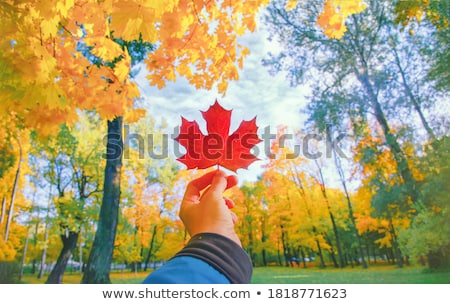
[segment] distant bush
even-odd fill
[[[19,283],[19,276],[20,268],[18,263],[16,262],[10,262],[0,261],[0,284],[14,284]]]

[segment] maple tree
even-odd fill
[[[186,154],[177,159],[186,165],[188,170],[194,168],[203,169],[208,168],[214,165],[222,166],[230,170],[235,171],[240,168],[246,168],[258,158],[251,153],[251,149],[257,144],[262,141],[257,135],[256,116],[251,120],[247,121],[242,121],[237,129],[230,136],[229,132],[232,110],[225,110],[217,101],[206,111],[201,113],[206,122],[206,126],[208,134],[204,135],[196,121],[189,121],[182,117],[182,122],[179,135],[174,139],[187,149]]]
[[[0,249],[3,253],[0,260],[7,261],[13,261],[20,254],[21,246],[21,239],[25,232],[19,220],[19,216],[29,209],[29,203],[21,189],[27,185],[26,176],[30,169],[28,165],[28,154],[24,153],[29,149],[29,134],[28,130],[22,130],[12,127],[1,134],[0,137],[5,137],[4,147],[2,147],[2,159],[0,179],[0,195],[1,199],[0,212],[0,233],[2,241],[0,243]],[[7,124],[8,120],[1,122]]]
[[[116,116],[126,115],[133,120],[143,115],[143,111],[133,111],[133,99],[139,96],[139,91],[129,72],[136,58],[144,59],[149,72],[149,82],[162,88],[166,81],[174,81],[178,75],[186,78],[198,88],[211,88],[217,82],[219,92],[225,92],[228,81],[238,79],[237,67],[243,68],[243,60],[249,51],[237,41],[236,37],[256,28],[256,15],[260,7],[267,4],[268,0],[229,2],[173,0],[168,2],[136,0],[132,1],[96,0],[77,1],[73,0],[57,1],[53,5],[36,0],[21,2],[6,0],[0,7],[0,15],[3,22],[0,29],[2,52],[0,62],[2,68],[0,104],[2,116],[12,113],[16,123],[39,129],[42,134],[57,132],[57,125],[64,122],[71,124],[77,120],[76,109],[96,109],[103,118],[112,119]],[[319,22],[323,26],[345,21],[341,18],[358,11],[354,7],[361,7],[361,0],[346,1],[330,0],[325,4],[335,9],[331,12],[326,11],[327,20]],[[156,46],[147,58],[138,48],[146,43]]]
[[[2,116],[11,113],[15,123],[39,129],[41,133],[48,134],[57,130],[57,125],[63,122],[71,124],[77,120],[76,109],[95,109],[105,118],[109,119],[126,114],[131,120],[143,115],[141,110],[133,111],[133,99],[140,95],[130,74],[130,70],[136,54],[130,42],[139,41],[159,45],[146,61],[150,83],[161,88],[166,82],[175,80],[178,75],[185,77],[198,88],[203,87],[210,89],[216,81],[220,92],[224,92],[228,81],[239,78],[236,66],[243,67],[243,59],[248,53],[248,49],[237,42],[236,37],[248,30],[253,31],[256,26],[255,16],[260,6],[265,5],[269,1],[254,1],[217,4],[213,2],[193,1],[150,2],[142,1],[60,1],[55,5],[45,5],[38,1],[16,2],[3,0],[0,11],[3,22],[1,30],[3,52],[0,58],[2,68],[1,109]]]

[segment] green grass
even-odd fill
[[[254,269],[252,283],[259,284],[355,284],[450,284],[450,271],[434,272],[430,272],[421,267],[412,267],[398,268],[395,266],[372,266],[367,269],[357,268],[353,268],[338,269],[329,267],[325,269],[315,268],[311,267],[306,269],[300,268],[274,267],[258,267]]]
[[[136,273],[128,271],[124,272],[114,272],[109,275],[113,284],[137,284],[141,283],[148,274],[142,272]],[[63,278],[63,284],[80,284],[82,277],[79,273],[66,273]],[[23,276],[22,282],[28,284],[44,284],[46,280],[45,275],[42,279],[37,279],[36,275],[30,275],[28,274]]]
[[[344,269],[337,269],[329,267],[325,269],[321,269],[312,267],[306,269],[300,268],[274,267],[255,267],[252,280],[252,284],[450,284],[450,271],[433,272],[427,271],[427,268],[411,266],[399,269],[395,266],[371,266],[367,269],[349,267]],[[149,273],[137,273],[125,272],[123,273],[111,273],[112,284],[139,284]],[[63,283],[68,284],[79,284],[82,277],[78,274],[66,274],[63,279]],[[23,283],[36,284],[41,284],[45,282],[45,277],[39,280],[35,276],[25,275],[23,279]]]

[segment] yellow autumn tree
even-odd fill
[[[1,2],[0,9],[1,26],[0,31],[2,54],[0,54],[1,79],[0,94],[0,112],[2,116],[9,117],[19,124],[39,129],[44,135],[56,131],[59,123],[74,123],[77,119],[76,109],[95,109],[105,118],[110,120],[133,110],[133,100],[140,94],[129,72],[137,53],[136,47],[151,44],[153,50],[145,61],[149,74],[150,83],[161,88],[168,81],[173,81],[179,76],[185,77],[198,88],[211,88],[217,82],[219,92],[225,92],[228,81],[238,79],[238,67],[242,68],[243,61],[249,50],[237,42],[237,37],[256,28],[256,16],[260,7],[267,4],[269,0],[220,2],[196,0],[147,1],[93,0],[80,1],[72,0],[45,2],[34,0],[22,2],[7,0]],[[330,37],[339,36],[346,27],[342,24],[348,16],[364,9],[363,0],[327,0],[318,22]],[[127,118],[134,119],[142,115],[143,111],[134,111]],[[287,2],[287,7],[294,7],[296,0]],[[131,44],[132,40],[143,43]]]
[[[2,240],[0,247],[3,252],[0,256],[0,261],[13,261],[17,253],[21,252],[23,248],[22,240],[25,239],[26,231],[23,221],[18,220],[19,216],[29,210],[30,206],[30,202],[26,196],[20,190],[27,186],[26,176],[29,172],[28,159],[28,154],[25,152],[30,148],[29,131],[17,129],[12,126],[11,129],[6,129],[0,137],[4,137],[5,141],[1,149],[0,180],[0,236]]]

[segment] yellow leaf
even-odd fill
[[[181,63],[181,64],[177,66],[177,73],[178,71],[179,75],[184,76],[187,78],[190,78],[192,76],[192,72],[190,66],[184,63]]]
[[[127,78],[129,74],[130,70],[130,62],[124,58],[115,64],[114,71],[115,75],[116,75],[120,82],[124,82]]]
[[[366,7],[362,0],[328,0],[324,3],[324,7],[322,13],[318,17],[317,24],[324,30],[324,34],[330,38],[334,38],[339,39],[343,36],[346,30],[345,21],[349,15],[358,13],[364,10]]]
[[[93,32],[94,24],[84,24],[83,26],[86,31],[88,34],[92,34]]]
[[[293,9],[297,6],[297,0],[288,0],[286,4],[286,11],[289,11]]]
[[[248,47],[244,47],[241,52],[241,56],[244,57],[246,57],[249,53],[250,55],[250,51]]]
[[[108,38],[102,37],[88,37],[84,39],[86,44],[94,47],[91,53],[100,58],[106,62],[112,62],[116,58],[123,54],[123,50],[121,48],[119,44]]]
[[[56,4],[56,11],[60,13],[63,18],[67,17],[69,11],[74,5],[74,0],[67,0],[63,1],[58,1]]]
[[[52,17],[54,18],[46,19],[42,20],[41,24],[42,38],[45,39],[52,37],[55,37],[58,31],[60,18],[57,16]]]
[[[130,99],[135,99],[139,97],[141,95],[138,87],[135,82],[130,82],[126,85],[127,91],[127,97]]]
[[[218,91],[219,93],[223,93],[226,92],[228,86],[228,82],[224,81],[223,81],[219,83],[218,86]]]
[[[124,119],[126,122],[131,123],[137,122],[139,119],[143,118],[146,114],[146,110],[144,109],[129,109],[125,114]]]

